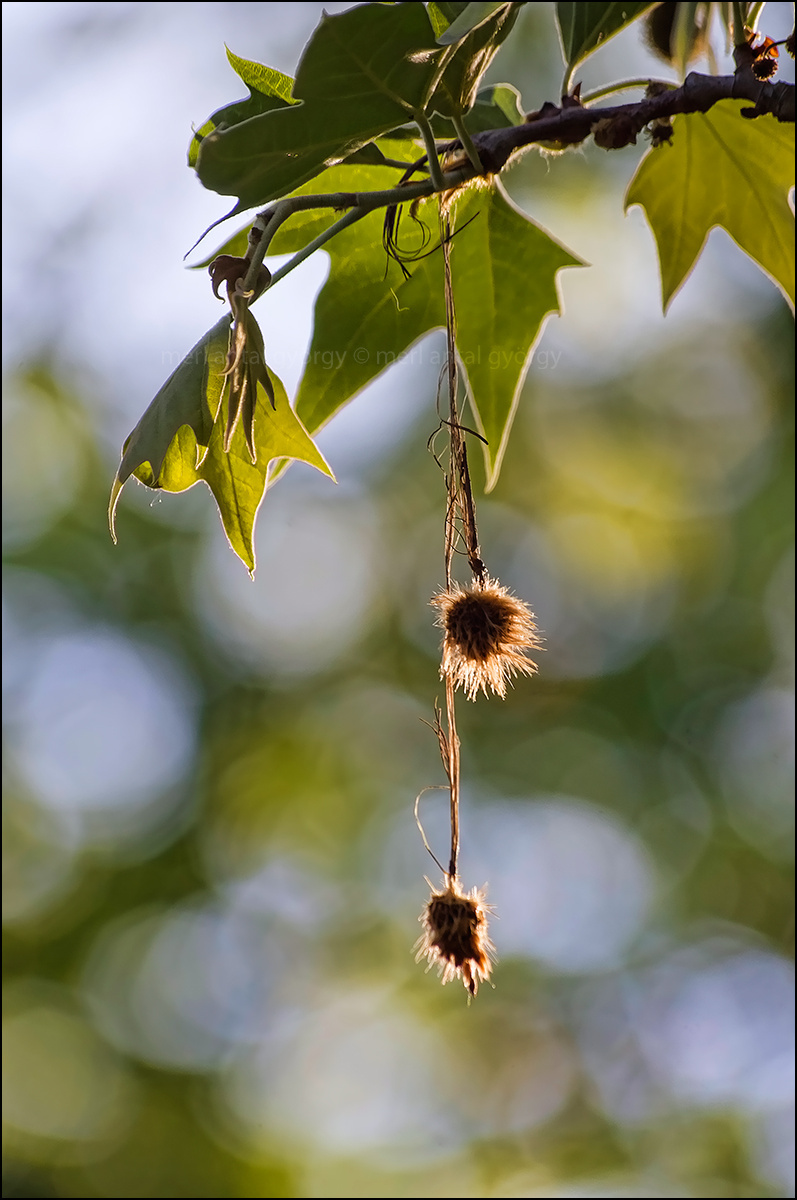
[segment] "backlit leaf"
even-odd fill
[[[654,6],[650,3],[576,3],[556,3],[556,15],[565,62],[570,74],[577,64],[647,10]]]
[[[707,114],[689,114],[675,118],[673,142],[645,154],[629,186],[625,201],[626,210],[636,203],[643,207],[656,239],[661,270],[663,303],[665,311],[693,268],[712,228],[723,227],[744,251],[775,281],[794,309],[794,217],[787,197],[794,180],[794,125],[780,124],[770,115],[747,121],[739,115],[745,101],[717,103]]]
[[[520,4],[487,5],[492,10],[481,23],[456,44],[451,59],[447,64],[429,107],[444,116],[458,116],[468,111],[474,103],[479,81],[502,43],[511,31],[519,14]],[[469,8],[486,6],[468,5]]]
[[[195,166],[203,185],[222,194],[239,196],[235,212],[286,195],[362,145],[410,119],[414,110],[425,108],[438,77],[438,62],[450,52],[436,45],[425,7],[420,4],[383,5],[369,3],[330,17],[325,15],[304,52],[294,84],[293,97],[303,103],[262,114],[226,130],[215,129],[202,141]]]
[[[485,450],[488,487],[495,485],[525,372],[547,314],[559,310],[554,277],[560,268],[582,264],[512,204],[499,185],[488,190],[468,189],[456,201],[456,227],[462,231],[454,237],[451,260],[460,358],[467,374],[476,421],[489,443]],[[444,325],[442,256],[439,251],[408,265],[412,276],[405,281],[397,265],[387,262],[382,243],[382,213],[374,213],[329,242],[331,273],[316,302],[314,334],[295,407],[310,432],[315,432],[371,380],[408,351],[426,332]],[[437,239],[437,202],[431,199],[420,206],[419,216]],[[405,221],[408,241],[413,236],[411,224]]]
[[[500,9],[505,6],[501,3],[488,3],[473,2],[458,6],[462,10],[447,27],[437,37],[438,44],[445,46],[452,45],[467,37],[470,33],[489,19]],[[454,6],[441,6],[441,8]]]
[[[296,189],[291,195],[311,195],[341,191],[370,191],[384,189],[396,184],[399,177],[397,169],[385,166],[385,157],[408,163],[419,157],[420,152],[406,140],[391,140],[381,138],[378,146],[381,162],[349,161],[327,169],[312,181]],[[269,246],[269,255],[295,254],[337,220],[341,214],[330,209],[313,209],[295,213],[280,227]],[[193,269],[205,268],[218,256],[223,254],[243,257],[247,251],[251,221],[235,233],[207,258],[194,265]],[[502,104],[511,104],[511,98],[502,97]],[[514,92],[508,85],[498,85],[503,89]]]
[[[276,459],[295,459],[308,463],[334,480],[332,471],[291,407],[282,382],[270,371],[275,397],[276,409],[272,407],[262,385],[258,385],[255,418],[255,442],[257,450],[257,464],[252,463],[241,424],[236,429],[228,452],[223,451],[223,432],[221,420],[214,427],[207,454],[197,470],[197,479],[207,484],[215,498],[226,534],[232,548],[253,575],[255,570],[254,531],[257,514],[266,490],[268,464]],[[182,453],[176,448],[175,457]]]
[[[227,48],[227,56],[230,64],[249,89],[250,95],[248,99],[235,102],[216,111],[196,132],[189,147],[188,162],[190,167],[195,168],[200,146],[203,140],[218,127],[231,127],[251,118],[279,108],[289,107],[293,102],[291,95],[293,81],[291,77],[258,63],[241,58]]]
[[[112,488],[109,510],[110,529],[115,540],[115,513],[122,488],[132,474],[148,487],[179,493],[203,481],[213,493],[230,545],[253,574],[255,567],[253,539],[256,516],[266,489],[269,462],[282,458],[301,459],[330,476],[332,472],[291,407],[279,377],[271,371],[275,408],[261,383],[257,385],[254,421],[254,438],[257,462],[253,464],[242,421],[233,434],[228,453],[223,449],[226,403],[222,405],[230,319],[227,314],[202,338],[161,389],[126,442],[121,463]]]
[[[585,265],[518,209],[498,184],[491,192],[468,191],[465,203],[457,206],[457,224],[461,227],[475,212],[479,215],[452,244],[451,261],[457,324],[457,348],[469,380],[469,390],[479,428],[489,444],[485,447],[486,489],[490,491],[497,481],[522,386],[536,344],[549,314],[560,312],[555,276],[564,267]]]
[[[122,458],[113,487],[110,514],[111,530],[114,534],[114,512],[122,486],[134,471],[144,462],[149,464],[153,487],[158,479],[168,450],[179,429],[184,425],[192,429],[197,447],[207,448],[221,397],[222,385],[216,386],[217,377],[224,368],[227,352],[231,317],[228,313],[202,337],[163,385],[124,444]]]

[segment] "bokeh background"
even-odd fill
[[[546,638],[539,677],[520,681],[507,699],[463,704],[463,883],[488,886],[500,963],[474,1004],[413,962],[418,916],[436,874],[412,819],[415,794],[443,777],[429,720],[439,691],[438,636],[427,601],[442,581],[443,481],[425,445],[434,424],[436,334],[360,396],[320,438],[338,485],[297,464],[264,500],[255,584],[228,548],[208,491],[158,497],[130,483],[120,506],[118,547],[108,537],[105,506],[121,443],[177,359],[220,314],[204,274],[185,271],[181,256],[228,202],[202,189],[184,163],[191,125],[242,93],[223,46],[291,73],[322,9],[319,4],[10,3],[3,6],[5,123],[4,547],[5,1196],[139,1197],[660,1197],[793,1195],[793,666],[792,318],[778,291],[719,230],[664,320],[653,239],[638,209],[623,217],[621,202],[641,149],[526,158],[505,177],[515,201],[593,267],[559,276],[566,315],[549,322],[529,372],[500,484],[479,506],[483,552],[491,571],[533,605]],[[328,260],[319,253],[259,305],[258,316],[290,392],[296,386]],[[558,95],[561,65],[550,4],[529,5],[489,76],[516,84],[528,109]],[[632,28],[598,53],[581,72],[587,87],[641,71],[667,76]],[[422,811],[432,845],[445,854],[446,797],[428,792]],[[779,38],[791,28],[791,4],[767,5],[762,28]]]

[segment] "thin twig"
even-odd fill
[[[444,277],[447,336],[447,369],[449,392],[449,418],[448,422],[450,446],[449,481],[449,508],[446,531],[446,586],[451,586],[451,560],[456,539],[456,517],[459,516],[469,564],[475,579],[481,583],[485,582],[486,570],[480,555],[479,541],[466,446],[458,405],[458,376],[456,358],[456,325],[450,259],[452,237],[449,216],[441,217],[441,238],[444,254]]]
[[[420,819],[419,810],[419,806],[421,798],[427,791],[434,790],[449,790],[443,785],[430,785],[422,789],[416,798],[414,811],[416,823],[420,832],[425,847],[433,860],[444,875],[446,874],[446,870],[431,848]],[[440,735],[442,731],[439,724],[440,717],[439,710],[436,709],[437,726],[433,726]]]
[[[457,734],[455,712],[455,687],[451,676],[446,674],[446,709],[448,764],[448,772],[450,787],[450,810],[451,840],[449,869],[448,874],[453,879],[457,878],[460,837],[459,816],[460,796],[460,742]]]
[[[298,266],[338,233],[354,224],[368,214],[367,210],[358,207],[351,209],[341,218],[295,254],[290,261],[272,275],[270,287],[278,282]]]

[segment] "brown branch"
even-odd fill
[[[547,103],[536,118],[518,126],[482,132],[473,138],[486,173],[499,173],[513,153],[527,146],[543,142],[552,142],[563,146],[580,144],[589,136],[599,122],[609,122],[628,132],[627,140],[620,144],[628,144],[651,122],[681,114],[709,111],[718,101],[730,99],[748,99],[754,107],[741,112],[746,118],[771,113],[781,122],[795,122],[795,84],[759,82],[750,66],[741,65],[733,75],[715,76],[690,73],[680,87],[629,104],[591,108],[566,102],[560,107]],[[459,148],[459,142],[453,142],[450,148]]]
[[[632,143],[640,132],[681,113],[706,112],[723,99],[746,99],[754,106],[743,110],[741,116],[751,118],[770,113],[781,122],[795,122],[795,84],[761,82],[753,73],[754,49],[746,45],[735,49],[737,69],[733,75],[720,77],[691,73],[680,87],[650,95],[635,103],[591,109],[582,105],[576,94],[565,98],[561,107],[549,103],[519,126],[485,131],[472,137],[485,174],[498,174],[514,154],[530,145],[548,142],[563,146],[579,144],[592,134],[608,150]],[[323,231],[270,278],[272,287],[345,227],[374,210],[433,195],[437,190],[431,179],[412,184],[409,177],[425,163],[425,155],[409,166],[399,186],[382,191],[294,196],[259,214],[258,220],[265,229],[265,236],[253,228],[257,243],[251,237],[246,259],[240,261],[225,255],[223,265],[210,264],[215,289],[222,280],[233,281],[243,265],[247,284],[259,293],[270,280],[256,276],[270,240],[279,225],[294,213],[319,208],[349,209],[342,219]],[[474,168],[458,140],[437,146],[437,153],[449,156],[443,178],[449,191],[477,177]]]

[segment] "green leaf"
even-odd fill
[[[722,102],[705,114],[692,114],[676,117],[673,142],[648,152],[641,161],[625,196],[625,210],[638,203],[644,210],[656,239],[661,271],[663,303],[665,311],[692,270],[712,228],[719,226],[775,281],[794,309],[794,218],[787,197],[794,180],[794,125],[780,124],[769,114],[750,121],[739,117],[744,101]]]
[[[585,265],[515,206],[498,183],[485,205],[483,192],[469,191],[466,203],[457,208],[457,226],[478,212],[476,220],[452,243],[451,262],[457,325],[457,349],[468,378],[471,400],[480,431],[489,443],[485,446],[486,490],[491,490],[496,484],[526,372],[548,316],[560,311],[555,275],[563,268]]]
[[[521,387],[534,345],[548,313],[559,310],[554,277],[560,268],[582,264],[509,201],[499,184],[490,190],[469,189],[456,200],[456,228],[451,259],[460,357],[468,378],[475,418],[489,444],[485,450],[488,489],[496,483]],[[295,407],[311,433],[320,428],[348,401],[428,331],[444,325],[442,254],[438,250],[410,265],[411,278],[405,281],[394,263],[387,272],[382,239],[382,215],[376,212],[337,236],[329,245],[331,274],[316,303],[313,339]],[[429,200],[420,205],[420,217],[437,237],[437,201]],[[411,224],[406,235],[402,224],[400,242],[411,244]]]
[[[398,266],[387,259],[382,240],[384,212],[375,212],[336,236],[328,245],[331,262],[330,275],[316,302],[312,343],[295,405],[310,432],[320,429],[338,410],[427,331],[444,324],[442,261],[439,252],[411,265],[412,277],[405,281]],[[435,203],[422,203],[419,214],[434,237],[437,231],[437,211]],[[418,240],[406,216],[401,228],[401,244],[417,245]]]
[[[236,55],[226,47],[228,60],[235,71],[250,90],[271,98],[280,99],[287,105],[293,103],[292,94],[294,83],[292,78],[274,69]]]
[[[473,133],[482,130],[508,127],[523,123],[525,115],[520,103],[520,93],[513,85],[502,83],[480,89],[473,109],[466,120],[469,131]],[[478,116],[480,110],[491,113],[489,121]]]
[[[384,165],[385,161],[385,157],[381,150],[376,142],[369,142],[359,148],[346,157],[342,162],[348,165]]]
[[[217,374],[223,370],[227,352],[231,317],[228,312],[201,338],[160,389],[133,431],[125,441],[122,459],[114,484],[110,514],[112,534],[114,531],[114,511],[121,487],[142,462],[149,462],[153,480],[157,480],[169,447],[177,432],[184,425],[192,429],[198,447],[207,448],[221,398],[221,386],[216,387]]]
[[[379,159],[371,163],[365,159],[354,162],[345,162],[326,170],[312,181],[295,190],[291,195],[308,195],[346,191],[371,191],[389,188],[398,181],[397,169],[385,166],[385,157],[410,163],[419,157],[419,152],[405,140],[392,140],[385,138],[372,148],[379,151]],[[295,254],[337,220],[340,214],[328,209],[315,209],[296,213],[280,227],[269,246],[268,255]],[[190,269],[206,268],[217,256],[224,254],[245,257],[251,220],[206,258]],[[499,85],[509,91],[509,85]],[[502,102],[509,103],[505,97]]]
[[[520,4],[468,5],[468,8],[487,8],[491,10],[478,26],[457,42],[451,60],[447,64],[429,107],[444,116],[458,116],[468,111],[473,105],[479,81],[502,43],[511,31],[518,16]]]
[[[469,7],[468,3],[460,0],[432,0],[426,5],[428,14],[436,39],[447,30],[452,23]]]
[[[474,30],[492,17],[500,9],[507,6],[501,3],[484,3],[474,2],[458,6],[462,10],[444,30],[439,33],[437,40],[439,45],[447,46],[457,43],[466,37]],[[452,8],[455,6],[449,5],[445,8]],[[519,4],[512,7],[518,8]]]
[[[702,0],[680,0],[676,13],[671,43],[674,65],[682,77],[686,74],[688,64],[695,54],[699,42],[704,38],[706,22],[710,16],[710,6]]]
[[[569,80],[576,65],[609,39],[647,10],[655,6],[650,3],[577,3],[556,3],[557,21]]]
[[[268,464],[274,460],[285,458],[303,461],[313,466],[334,480],[333,473],[290,405],[283,384],[274,373],[270,372],[277,407],[273,409],[262,385],[258,385],[255,415],[255,442],[257,450],[257,464],[251,462],[242,426],[237,427],[228,452],[223,451],[223,431],[221,420],[214,427],[207,454],[197,471],[197,479],[207,484],[215,498],[226,534],[232,548],[254,576],[255,569],[254,532],[257,514],[266,490]],[[175,449],[175,457],[184,457],[180,447]]]
[[[228,540],[252,574],[256,568],[253,541],[256,516],[266,489],[269,463],[275,459],[299,458],[332,477],[332,472],[293,410],[280,380],[270,371],[274,393],[275,409],[262,385],[258,382],[254,416],[254,438],[257,460],[254,464],[246,441],[244,422],[240,422],[233,435],[228,453],[223,449],[225,421],[222,402],[230,320],[227,314],[202,338],[161,389],[127,441],[110,496],[109,523],[115,541],[115,511],[124,483],[133,475],[148,487],[179,493],[203,481],[214,495]]]
[[[520,94],[512,85],[506,84],[487,85],[479,90],[472,108],[463,118],[463,123],[471,135],[491,129],[506,128],[523,123],[525,115],[520,105]],[[453,124],[443,116],[435,115],[432,121],[432,127],[436,137],[452,139],[457,136]]]
[[[247,86],[250,94],[248,99],[232,103],[216,111],[195,133],[188,151],[188,165],[195,169],[201,142],[218,127],[231,127],[251,118],[279,108],[289,107],[294,102],[291,97],[293,78],[266,66],[239,57],[227,48],[227,57],[232,67]]]
[[[302,57],[292,93],[303,103],[265,113],[226,130],[214,129],[201,144],[195,165],[202,184],[215,191],[240,198],[235,212],[284,196],[372,139],[407,121],[416,109],[424,109],[437,78],[439,60],[449,52],[436,46],[426,10],[422,4],[381,5],[367,4],[322,19]]]

